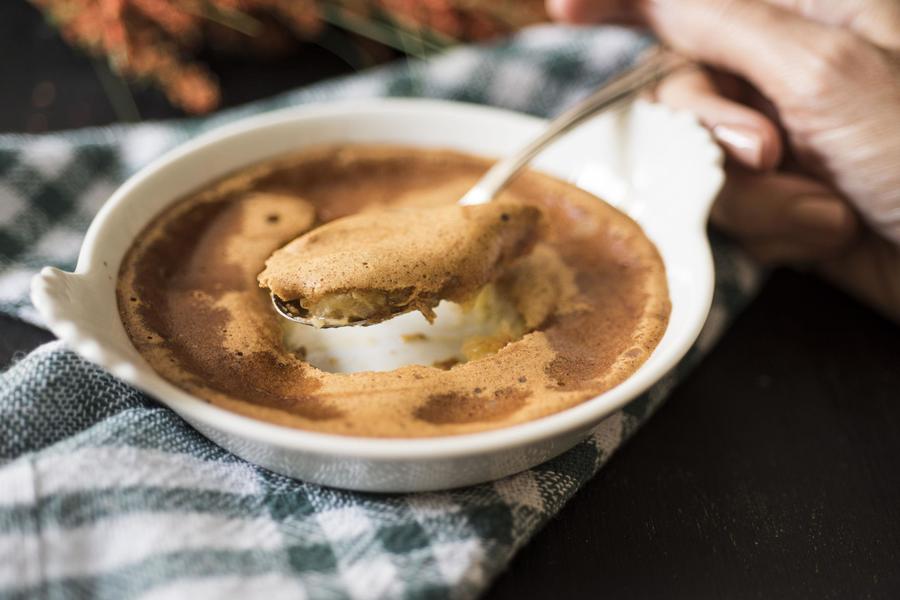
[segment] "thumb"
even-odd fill
[[[836,38],[853,34],[814,22],[783,8],[754,0],[644,0],[637,3],[644,19],[660,38],[676,50],[701,62],[718,67],[746,78],[768,97],[776,99],[804,92],[814,84],[805,82],[818,71],[823,51],[836,43]]]

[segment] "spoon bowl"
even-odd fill
[[[334,322],[327,319],[319,319],[315,320],[301,313],[301,308],[294,302],[284,300],[271,291],[269,295],[273,306],[275,310],[281,317],[298,324],[319,328],[331,328],[360,325],[362,326],[375,324],[378,322],[363,320],[345,322]]]

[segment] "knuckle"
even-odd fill
[[[834,234],[832,238],[833,248],[840,250],[844,249],[856,239],[859,233],[860,228],[858,219],[853,211],[848,208],[844,218],[835,228]]]
[[[847,206],[841,219],[831,224],[827,233],[817,236],[814,241],[810,240],[813,253],[820,259],[832,258],[841,254],[849,248],[858,238],[860,231],[859,221],[854,212]]]
[[[818,48],[825,69],[832,72],[843,72],[857,65],[869,45],[861,38],[848,30],[837,30],[820,42]]]
[[[839,30],[818,38],[802,42],[801,49],[801,56],[796,73],[797,81],[796,89],[805,96],[818,95],[826,95],[840,89],[848,76],[852,76],[864,60],[868,49],[867,44],[853,33]]]

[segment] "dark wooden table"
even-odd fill
[[[900,598],[900,329],[809,275],[778,270],[705,361],[677,388],[663,408],[518,556],[489,592],[488,598]],[[23,0],[6,0],[0,8],[0,131],[55,129],[110,122],[118,118],[100,84],[104,70],[66,47]],[[292,57],[264,66],[235,59],[212,59],[230,105],[348,70],[345,64],[325,50],[306,46],[303,60]],[[44,331],[0,316],[0,366],[53,336]],[[144,119],[176,115],[155,91],[136,91],[135,101]],[[53,82],[56,96],[50,104],[34,90],[42,82]]]

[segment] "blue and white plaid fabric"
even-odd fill
[[[756,270],[722,240],[715,240],[717,295],[706,331],[681,365],[650,391],[604,421],[587,441],[549,463],[499,481],[450,492],[404,495],[375,495],[328,489],[279,476],[234,457],[201,436],[170,411],[55,343],[37,349],[0,376],[0,599],[25,598],[153,598],[472,598],[479,595],[522,545],[587,481],[652,413],[678,379],[707,351],[729,319],[755,291]],[[92,217],[117,185],[141,166],[182,141],[235,118],[275,108],[336,98],[386,96],[429,96],[496,105],[544,116],[556,113],[629,62],[646,40],[623,30],[538,27],[496,46],[459,48],[427,62],[407,62],[304,89],[203,119],[91,129],[43,136],[0,135],[0,311],[41,324],[27,297],[30,277],[44,264],[73,269],[80,241]]]

